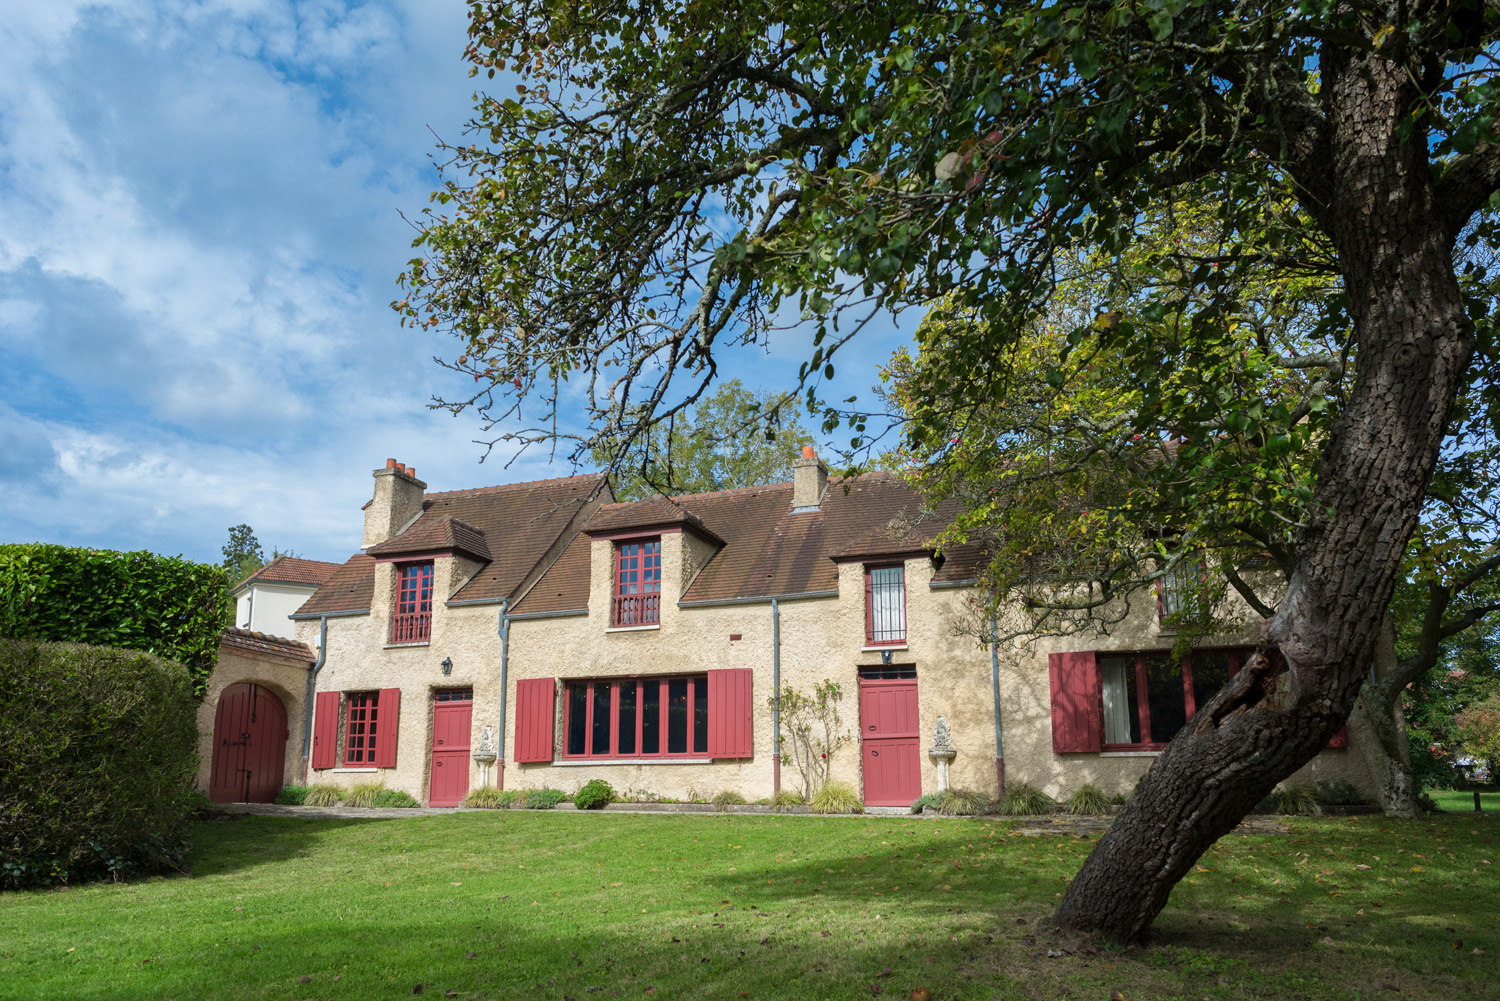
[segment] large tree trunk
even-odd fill
[[[1247,666],[1170,743],[1075,878],[1055,918],[1060,925],[1129,941],[1140,937],[1158,914],[1178,880],[1272,788],[1315,755],[1347,717],[1362,684],[1440,446],[1449,411],[1472,353],[1473,339],[1451,264],[1452,233],[1437,205],[1423,129],[1397,133],[1418,95],[1401,63],[1363,52],[1354,63],[1334,55],[1321,66],[1328,131],[1317,140],[1332,151],[1331,162],[1294,172],[1300,195],[1338,248],[1358,344],[1356,384],[1325,450],[1289,588]]]
[[[1422,815],[1418,799],[1419,791],[1411,766],[1404,724],[1398,704],[1394,704],[1383,695],[1382,686],[1366,682],[1362,687],[1348,721],[1352,744],[1357,741],[1365,750],[1365,759],[1379,804],[1385,816],[1395,818],[1414,819]]]

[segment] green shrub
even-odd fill
[[[342,787],[331,784],[315,784],[308,787],[303,799],[303,805],[310,806],[334,806],[339,804],[345,793]]]
[[[1292,815],[1321,815],[1321,810],[1313,786],[1302,784],[1284,786],[1272,793],[1276,803],[1276,813]]]
[[[35,543],[0,545],[0,636],[23,640],[91,644],[142,651],[186,666],[194,693],[200,698],[216,663],[222,630],[234,622],[229,580],[222,568],[146,552],[114,552]]]
[[[520,801],[523,808],[528,809],[552,809],[559,803],[566,800],[566,795],[559,790],[548,788],[539,788],[522,791]]]
[[[518,793],[514,790],[502,790],[492,786],[485,786],[470,790],[462,802],[464,807],[487,809],[500,809],[507,808],[518,799]]]
[[[1008,815],[1041,815],[1053,812],[1056,806],[1055,801],[1043,792],[1027,783],[1022,782],[1009,785],[997,812]]]
[[[310,787],[299,785],[284,785],[274,799],[274,803],[281,805],[304,805]]]
[[[992,814],[998,811],[999,804],[992,798],[982,793],[960,789],[949,789],[939,795],[938,810],[941,814],[951,816],[975,816]]]
[[[1328,805],[1362,805],[1367,801],[1356,786],[1348,781],[1343,779],[1317,782],[1315,795],[1319,802]]]
[[[418,801],[405,791],[392,789],[381,789],[373,798],[370,806],[381,808],[411,808],[420,806]]]
[[[573,795],[573,801],[576,807],[582,810],[602,808],[614,800],[615,794],[612,786],[608,782],[601,779],[594,779],[587,783]]]
[[[801,792],[790,789],[782,789],[774,794],[770,801],[772,808],[777,811],[784,811],[791,807],[806,805],[806,801]]]
[[[808,804],[812,812],[820,814],[851,813],[863,813],[863,802],[856,790],[848,783],[837,780],[829,780],[821,787]]]
[[[1092,783],[1086,783],[1073,793],[1067,800],[1064,806],[1065,812],[1077,815],[1102,815],[1108,813],[1112,799]]]
[[[925,808],[931,808],[935,811],[939,809],[941,795],[937,793],[929,793],[921,796],[912,803],[910,811],[914,814],[921,814]]]
[[[738,792],[730,790],[722,790],[712,798],[711,802],[721,810],[725,807],[731,805],[744,805],[748,802],[743,795]]]
[[[115,878],[180,867],[187,848],[182,836],[192,807],[198,737],[192,681],[185,667],[142,652],[74,644],[0,640],[0,886],[15,887],[111,876]]]

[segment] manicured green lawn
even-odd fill
[[[1450,813],[1462,813],[1473,814],[1473,793],[1457,791],[1429,792],[1429,794],[1441,809]],[[1500,792],[1482,792],[1480,795],[1482,812],[1500,813]]]
[[[413,996],[501,999],[685,998],[905,999],[913,988],[928,988],[934,999],[1107,998],[1117,989],[1130,1001],[1171,998],[1484,998],[1499,978],[1500,818],[1446,815],[1408,825],[1373,817],[1297,819],[1289,836],[1230,836],[1176,891],[1150,946],[1123,951],[1052,931],[1048,917],[1092,840],[1065,836],[1020,836],[1008,822],[843,818],[595,815],[499,812],[356,821],[236,817],[202,823],[195,829],[196,865],[191,876],[0,896],[0,997],[30,999],[381,999]]]

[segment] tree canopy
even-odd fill
[[[858,409],[820,399],[820,381],[874,311],[926,306],[944,296],[982,321],[954,330],[941,355],[953,395],[991,401],[1008,393],[1006,359],[1052,298],[1059,250],[1081,246],[1117,258],[1134,245],[1142,218],[1175,202],[1205,205],[1211,250],[1184,275],[1130,302],[1108,287],[1089,322],[1062,332],[1067,359],[1099,325],[1132,363],[1142,394],[1132,423],[1182,405],[1174,430],[1206,454],[1192,474],[1204,477],[1224,403],[1199,407],[1218,374],[1184,396],[1163,369],[1226,339],[1253,270],[1315,262],[1334,280],[1309,302],[1308,329],[1348,329],[1356,365],[1303,499],[1288,587],[1248,664],[1171,743],[1067,890],[1057,921],[1126,939],[1140,936],[1200,854],[1279,781],[1322,748],[1355,703],[1478,344],[1493,357],[1489,309],[1464,295],[1458,245],[1491,243],[1490,203],[1500,183],[1492,45],[1500,11],[1476,0],[1230,4],[1209,0],[968,4],[818,0],[740,4],[733,17],[695,0],[638,3],[519,0],[472,4],[468,56],[476,73],[518,72],[515,94],[480,95],[469,141],[454,145],[395,306],[409,323],[451,330],[460,342],[450,365],[473,376],[475,393],[450,405],[479,408],[503,438],[523,444],[560,435],[557,410],[583,398],[591,428],[573,435],[576,457],[607,441],[617,454],[703,396],[734,344],[760,343],[794,320],[817,329],[797,382],[830,430],[844,420],[858,449],[868,427]]]

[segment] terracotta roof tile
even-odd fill
[[[586,608],[588,603],[591,540],[589,536],[579,532],[558,559],[515,607],[515,614],[569,611]]]
[[[241,582],[236,588],[252,581],[267,583],[307,584],[319,586],[327,582],[339,568],[341,564],[284,556],[278,556]]]
[[[311,666],[316,660],[310,648],[301,642],[234,627],[225,630],[221,638],[221,648],[280,657],[306,663]]]
[[[351,556],[319,590],[312,595],[294,614],[298,616],[369,610],[372,601],[375,561],[373,557],[361,553]]]
[[[423,516],[409,530],[369,549],[370,555],[383,556],[436,551],[454,551],[470,555],[486,562],[492,559],[484,531],[449,515],[434,519]]]
[[[711,537],[702,519],[694,512],[686,509],[673,498],[660,495],[656,495],[637,501],[604,505],[590,520],[584,531],[594,534],[649,527],[678,525],[689,526]]]

